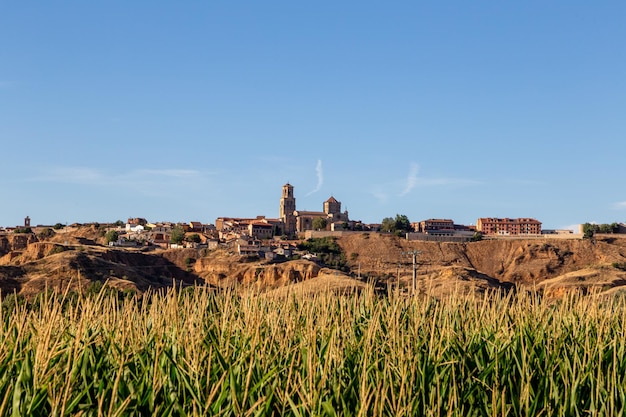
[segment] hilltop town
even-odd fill
[[[248,218],[218,217],[213,225],[194,221],[182,223],[150,222],[146,218],[137,217],[109,224],[31,225],[31,219],[26,217],[23,225],[0,229],[0,290],[32,295],[45,288],[84,287],[94,282],[107,283],[118,288],[139,291],[178,284],[185,285],[207,284],[218,287],[240,284],[266,290],[289,284],[313,282],[322,276],[335,283],[359,285],[372,280],[383,286],[394,285],[409,291],[416,281],[437,283],[442,289],[462,283],[474,289],[507,288],[511,285],[591,286],[610,289],[622,286],[626,279],[626,228],[623,224],[584,226],[577,234],[570,230],[542,230],[540,221],[530,218],[479,218],[474,226],[457,225],[452,219],[428,219],[411,223],[402,215],[383,219],[380,224],[366,224],[350,218],[338,199],[332,196],[322,203],[320,212],[298,210],[293,186],[285,183],[279,200],[277,217],[256,216]]]
[[[486,217],[477,219],[476,225],[458,225],[451,219],[427,219],[411,223],[405,215],[384,219],[378,224],[365,224],[359,220],[350,219],[348,211],[342,211],[342,203],[333,196],[322,202],[322,211],[304,211],[297,208],[294,186],[288,183],[283,185],[278,210],[278,217],[273,218],[260,215],[248,218],[218,217],[213,225],[195,221],[179,223],[165,222],[153,223],[142,217],[129,218],[125,223],[118,221],[111,225],[104,225],[100,230],[108,245],[118,247],[132,247],[153,246],[169,249],[183,248],[214,249],[221,245],[235,248],[239,255],[257,255],[270,258],[276,255],[290,255],[294,247],[293,240],[333,236],[337,237],[360,232],[393,232],[412,240],[448,242],[466,242],[483,238],[512,237],[536,238],[541,237],[582,237],[571,230],[542,230],[542,222],[532,218],[500,218]],[[0,229],[0,233],[17,233],[32,230],[31,221],[27,215],[23,226]],[[38,225],[39,229],[63,230],[64,224]]]
[[[159,222],[153,223],[142,217],[129,218],[125,223],[120,220],[112,224],[96,224],[106,243],[114,247],[135,247],[152,246],[168,249],[192,248],[199,249],[215,249],[220,245],[235,248],[239,255],[257,255],[271,258],[275,254],[282,255],[292,253],[294,246],[293,240],[326,237],[338,237],[361,232],[394,233],[409,240],[448,242],[467,242],[485,239],[506,238],[530,239],[543,238],[583,238],[585,225],[580,225],[579,230],[542,230],[542,222],[533,218],[504,218],[484,217],[478,218],[475,225],[456,224],[452,219],[432,218],[410,223],[405,215],[382,219],[382,223],[368,224],[350,218],[347,210],[342,211],[342,203],[333,196],[322,202],[322,211],[304,211],[297,208],[293,185],[286,183],[282,188],[277,217],[256,216],[247,218],[219,216],[212,225],[197,221],[181,222]],[[610,225],[596,225],[594,230],[601,233],[626,234],[626,224],[614,223]],[[0,234],[31,232],[31,220],[27,215],[22,226],[0,228]],[[58,223],[54,225],[37,225],[36,229],[50,233],[54,230],[62,233],[67,225]],[[75,228],[81,224],[72,224]]]

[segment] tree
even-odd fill
[[[325,230],[327,226],[327,219],[322,217],[318,217],[314,219],[312,223],[312,226],[314,230],[320,230],[324,229]]]
[[[395,218],[395,227],[396,231],[401,231],[408,232],[412,231],[412,228],[409,220],[407,216],[403,215],[397,214]]]
[[[195,243],[201,243],[201,238],[199,234],[195,233],[190,235],[186,238],[187,241]]]
[[[40,237],[45,239],[46,238],[50,238],[54,236],[55,234],[54,230],[51,228],[44,228],[39,234]]]
[[[53,227],[55,230],[59,230],[64,228],[65,227],[64,225],[60,223],[56,223]]]
[[[110,242],[115,242],[119,239],[119,235],[117,231],[113,230],[109,230],[105,235],[105,239],[107,244],[112,243]]]
[[[583,225],[583,238],[588,239],[592,238],[597,230],[598,226],[594,224],[586,223],[584,224]]]
[[[175,226],[172,228],[170,240],[172,244],[176,244],[178,245],[182,243],[185,237],[185,233],[183,228],[179,226]]]
[[[413,231],[409,220],[407,216],[405,215],[396,214],[395,218],[387,217],[383,219],[381,226],[381,230],[384,232],[408,232]]]
[[[395,221],[392,217],[387,217],[382,220],[381,227],[381,231],[386,232],[394,232],[395,230]]]
[[[114,224],[115,226],[120,227],[124,226],[125,223],[121,220],[117,220]]]

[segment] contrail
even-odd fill
[[[419,167],[417,163],[411,163],[410,168],[409,174],[407,180],[404,190],[398,196],[404,196],[408,195],[417,184],[418,180],[418,175]]]
[[[306,196],[308,196],[317,192],[321,189],[322,186],[324,181],[323,174],[322,165],[322,161],[318,159],[316,167],[317,179],[317,183],[316,188],[307,194]]]

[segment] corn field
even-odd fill
[[[2,313],[0,335],[0,415],[120,415],[351,416],[478,416],[623,415],[626,402],[626,303],[621,297],[611,300],[573,295],[551,304],[529,294],[485,296],[482,300],[458,295],[441,301],[431,298],[381,297],[369,292],[351,295],[323,293],[312,297],[293,294],[283,298],[210,292],[202,287],[121,299],[105,292],[66,303],[61,294],[43,298],[36,309],[23,304]]]

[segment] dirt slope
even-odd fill
[[[240,257],[225,249],[213,251],[199,250],[122,249],[105,247],[99,242],[101,231],[92,227],[74,229],[48,236],[11,234],[0,236],[0,290],[4,293],[16,291],[28,296],[48,288],[83,288],[94,281],[106,281],[119,288],[141,291],[178,284],[204,283],[216,286],[236,286],[266,291],[311,280],[324,275],[326,280],[341,280],[357,278],[364,282],[375,280],[377,284],[409,291],[413,281],[412,251],[418,251],[416,274],[418,291],[435,291],[442,296],[453,291],[481,293],[495,288],[510,289],[514,286],[526,286],[540,288],[551,294],[558,294],[571,289],[600,289],[608,293],[626,283],[626,239],[606,239],[593,242],[585,240],[499,240],[463,243],[410,242],[394,236],[369,233],[349,235],[337,240],[344,253],[350,270],[349,274],[327,274],[322,265],[302,260],[274,264]]]
[[[439,279],[452,271],[465,271],[473,276],[494,279],[498,282],[529,286],[570,273],[592,267],[601,267],[602,286],[610,287],[622,284],[621,279],[623,272],[611,265],[626,263],[626,239],[609,239],[593,241],[576,239],[566,240],[547,239],[531,240],[490,240],[466,243],[412,242],[394,236],[371,233],[344,237],[337,241],[345,252],[352,271],[359,271],[363,275],[378,276],[385,275],[395,280],[399,275],[401,283],[406,286],[412,279],[412,257],[409,253],[418,250],[417,263],[417,281]]]

